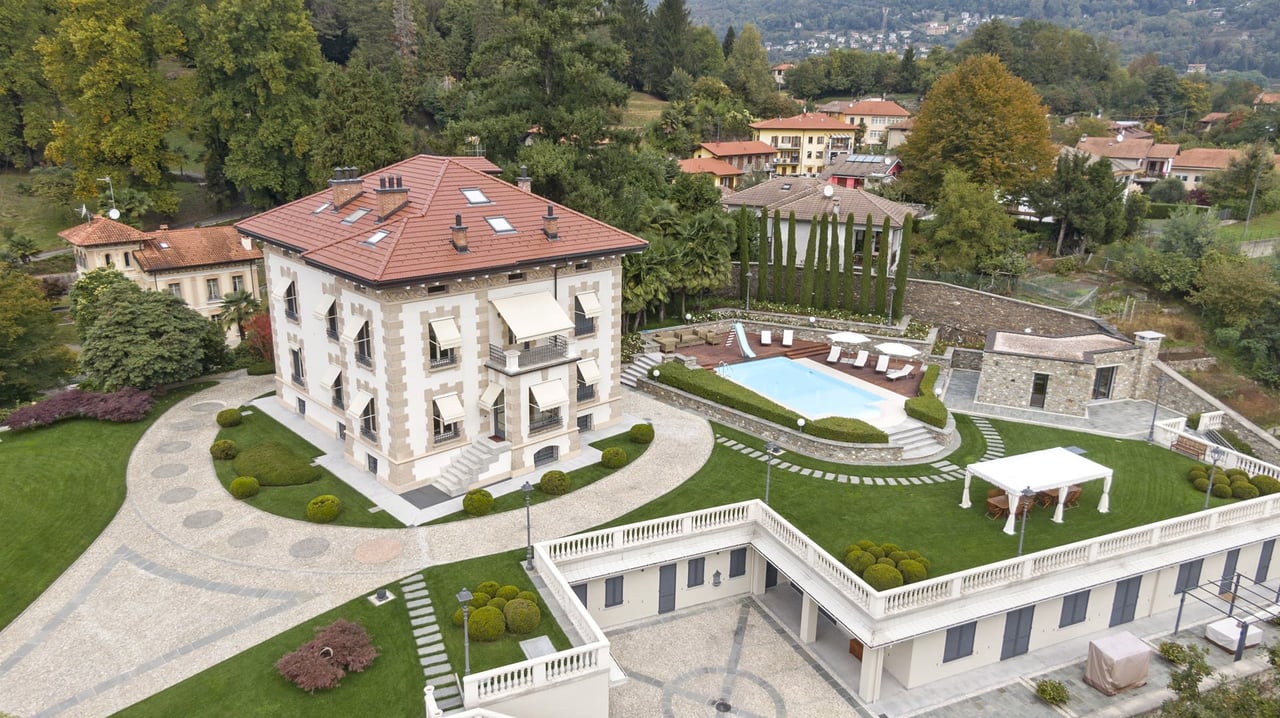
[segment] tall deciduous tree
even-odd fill
[[[51,136],[50,129],[57,114],[57,103],[42,71],[40,57],[35,48],[35,39],[48,34],[54,23],[54,15],[47,11],[48,0],[8,0],[0,6],[0,57],[0,159],[18,167],[27,167],[35,165]]]
[[[77,197],[90,198],[98,195],[97,178],[109,174],[122,186],[126,178],[147,188],[161,211],[177,211],[177,197],[167,186],[165,171],[175,158],[163,137],[179,120],[185,101],[174,93],[178,85],[166,81],[155,64],[160,57],[181,50],[185,41],[179,30],[151,10],[151,5],[127,0],[59,0],[54,4],[57,20],[52,33],[36,41],[44,73],[68,114],[52,122],[52,138],[45,150],[49,158],[62,165],[73,167]]]
[[[748,23],[734,41],[732,53],[726,58],[724,76],[725,82],[734,92],[742,97],[751,111],[759,116],[775,106],[774,99],[777,95],[777,87],[772,75],[760,32],[754,25]]]
[[[1015,245],[1017,233],[1013,220],[996,199],[992,189],[970,181],[960,169],[950,169],[944,176],[942,189],[935,207],[935,217],[927,247],[941,268],[945,269],[978,272],[984,263],[1004,254]]]
[[[193,43],[198,94],[196,132],[207,148],[206,175],[212,189],[239,189],[256,206],[265,207],[300,196],[313,188],[306,162],[315,142],[318,87],[323,66],[319,44],[301,0],[217,0],[198,10],[199,43]]]
[[[365,60],[362,53],[358,51],[346,68],[329,64],[321,81],[314,146],[311,156],[311,183],[319,187],[332,175],[333,167],[356,167],[364,171],[380,168],[404,159],[409,151],[408,139],[393,88],[382,73]]]
[[[0,268],[0,406],[12,407],[16,402],[33,399],[39,391],[53,387],[66,380],[75,369],[75,358],[68,348],[60,344],[56,336],[56,319],[50,302],[45,298],[39,281],[29,275]]]
[[[905,167],[902,178],[912,196],[923,201],[933,201],[941,190],[943,175],[950,169],[962,169],[974,183],[990,186],[1006,194],[1019,192],[1050,173],[1053,167],[1054,150],[1050,141],[1045,109],[1031,85],[1013,75],[994,55],[982,55],[968,59],[933,85],[917,117],[909,140],[897,149]]]
[[[1060,256],[1066,246],[1082,253],[1088,244],[1107,244],[1119,238],[1124,232],[1125,199],[1123,185],[1113,177],[1109,161],[1095,161],[1085,153],[1059,156],[1052,175],[1028,189],[1027,195],[1032,205],[1043,216],[1052,216],[1059,225],[1055,253]]]
[[[220,330],[172,294],[152,291],[131,291],[118,288],[108,291],[102,298],[104,310],[90,330],[83,346],[80,365],[93,385],[105,391],[113,391],[126,387],[145,389],[185,380],[197,376],[203,371],[210,348],[206,344],[212,326],[221,335]]]

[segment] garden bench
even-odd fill
[[[1199,460],[1203,462],[1208,448],[1204,443],[1183,435],[1178,435],[1175,439],[1171,448],[1175,451]]]

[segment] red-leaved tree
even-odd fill
[[[368,633],[361,624],[340,619],[329,625],[318,629],[314,639],[282,657],[275,665],[283,677],[309,693],[335,688],[347,672],[363,672],[378,655],[377,649],[372,646]]]
[[[263,361],[274,362],[273,341],[272,327],[269,315],[265,312],[261,312],[252,316],[244,322],[245,342],[249,347],[250,352]]]

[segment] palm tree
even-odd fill
[[[244,323],[261,309],[260,303],[249,291],[234,291],[224,295],[221,306],[221,311],[218,316],[219,323],[225,330],[235,326],[238,332],[239,338],[243,341],[245,337]]]
[[[625,255],[623,262],[624,279],[623,290],[623,311],[634,316],[633,328],[638,330],[642,323],[647,321],[647,311],[655,302],[663,306],[670,298],[669,290],[672,278],[669,270],[665,244],[661,240],[651,241],[649,248],[642,253]]]

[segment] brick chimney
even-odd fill
[[[456,251],[460,254],[464,254],[469,252],[467,236],[467,227],[462,225],[461,214],[455,214],[455,224],[450,228],[452,235],[451,241]]]
[[[362,181],[358,176],[356,167],[334,167],[334,177],[327,182],[332,190],[332,209],[336,212],[362,194]]]
[[[544,223],[543,231],[549,241],[555,241],[559,239],[558,232],[558,217],[555,215],[553,205],[549,203],[547,205],[547,214],[543,217]]]
[[[379,187],[375,192],[377,197],[378,213],[377,222],[383,221],[408,204],[408,190],[403,187],[402,177],[400,175],[379,177]]]
[[[531,192],[531,177],[528,176],[528,171],[527,166],[523,165],[520,168],[520,174],[517,178],[517,188],[525,192]]]

